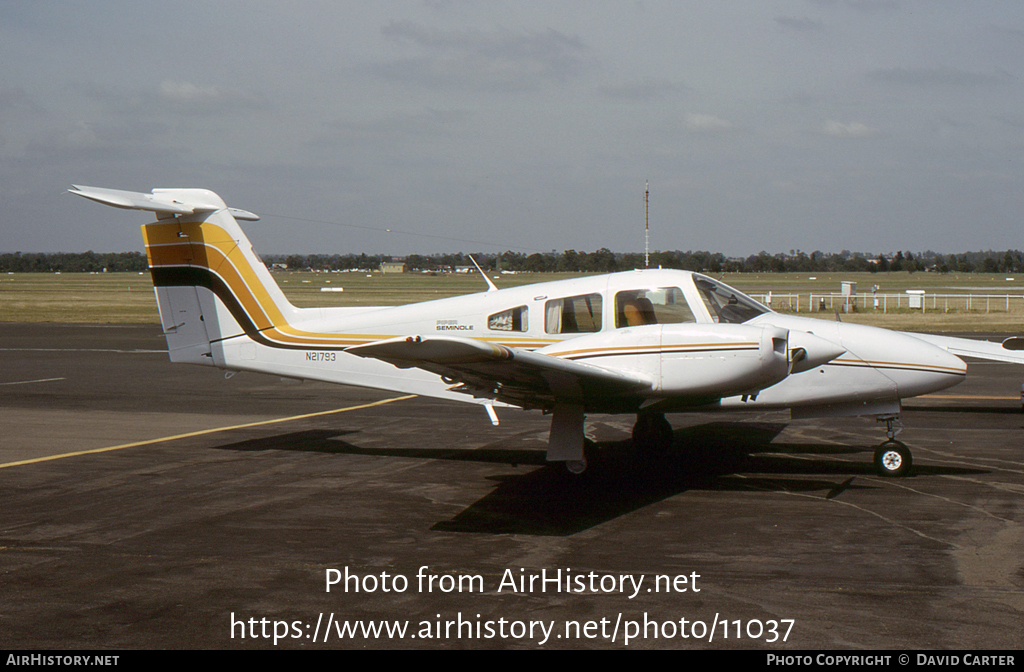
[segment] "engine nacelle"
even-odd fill
[[[788,330],[775,327],[755,327],[739,324],[717,324],[713,325],[663,325],[662,330],[662,351],[659,393],[666,396],[687,395],[703,395],[720,397],[755,393],[779,382],[788,376],[790,372]]]
[[[633,327],[571,339],[538,351],[544,354],[559,356],[609,369],[638,375],[651,381],[652,392],[658,397],[722,397],[755,393],[786,378],[790,372],[788,330],[771,326],[762,327],[739,324],[671,324]]]

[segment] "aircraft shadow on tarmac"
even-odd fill
[[[904,411],[922,412],[955,413],[962,414],[966,413],[977,414],[1014,415],[1021,416],[1022,414],[1021,407],[999,406],[965,405],[931,405],[933,404],[923,405],[904,404]]]
[[[529,472],[488,477],[496,483],[495,489],[450,520],[435,523],[433,530],[496,534],[571,535],[687,491],[777,491],[806,494],[819,493],[822,499],[832,499],[849,490],[877,488],[877,484],[855,484],[856,476],[875,476],[868,447],[818,443],[772,443],[787,425],[775,423],[717,422],[676,430],[672,449],[662,454],[644,454],[634,449],[631,440],[601,442],[587,446],[588,468],[583,476],[571,476],[561,463],[546,463],[544,450],[489,447],[470,449],[400,448],[363,448],[338,438],[360,432],[318,429],[260,438],[224,445],[220,449],[244,451],[283,450],[492,463],[539,466]],[[983,470],[941,466],[917,465],[910,476],[983,474]],[[828,455],[866,454],[862,460],[827,459]]]

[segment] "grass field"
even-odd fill
[[[1006,306],[1005,300],[974,301],[969,312],[961,303],[938,300],[934,310],[930,299],[924,312],[907,309],[905,299],[900,309],[890,304],[886,313],[869,307],[841,315],[843,320],[905,330],[927,331],[1024,332],[1024,277],[1008,280],[1006,275],[903,273],[859,274],[790,274],[728,274],[717,277],[749,294],[773,293],[773,307],[782,311],[793,307],[785,294],[801,293],[801,315],[807,311],[808,293],[838,292],[842,280],[857,282],[859,294],[869,294],[876,284],[880,293],[905,295],[907,289],[919,289],[931,294],[1015,295]],[[0,322],[159,323],[149,274],[106,273],[92,274],[11,274],[0,276]],[[289,300],[299,307],[330,306],[396,305],[471,293],[486,289],[479,275],[452,275],[283,272],[274,275]],[[570,274],[520,274],[499,276],[493,281],[500,288],[574,277]],[[832,320],[835,308],[825,313],[811,313]],[[343,288],[343,292],[322,292],[321,288]]]

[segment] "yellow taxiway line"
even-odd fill
[[[147,445],[227,431],[268,425],[370,408],[414,398],[418,395],[407,395],[355,406],[331,410],[231,426],[221,427],[147,440],[106,447],[54,455],[0,464],[0,469],[84,455],[108,452]]]

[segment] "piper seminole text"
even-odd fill
[[[504,571],[494,592],[527,593],[608,593],[627,594],[630,600],[642,592],[667,593],[701,592],[697,582],[702,576],[695,571],[688,574],[658,575],[601,573],[593,571],[575,572],[570,568],[531,570],[521,568],[517,571],[509,568]],[[325,572],[326,593],[332,592],[332,587],[342,586],[339,592],[354,593],[392,592],[403,593],[409,590],[411,585],[409,578],[402,574],[383,572],[375,574],[358,574],[345,569],[328,568]],[[483,576],[467,574],[438,574],[429,572],[427,566],[421,566],[414,577],[416,591],[422,593],[481,593],[486,592]]]

